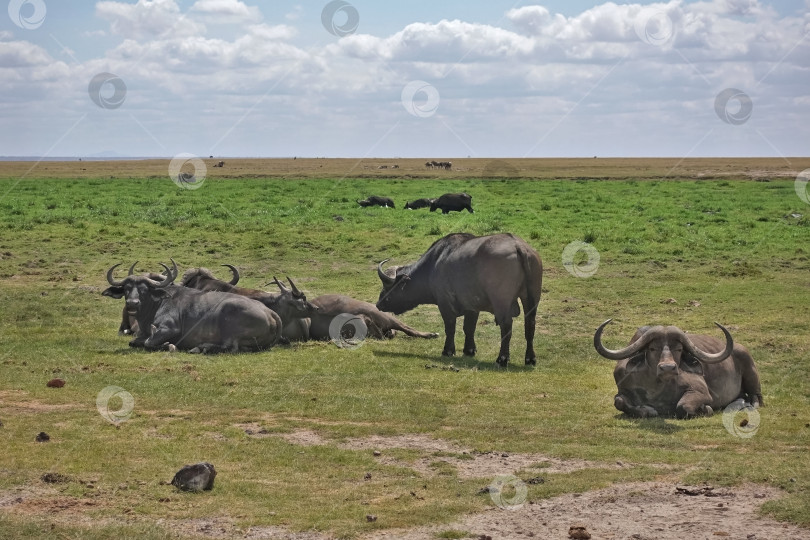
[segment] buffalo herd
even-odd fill
[[[455,232],[435,241],[415,263],[383,268],[388,258],[376,266],[382,288],[376,305],[339,294],[327,294],[309,300],[288,276],[288,285],[273,277],[278,293],[237,286],[240,276],[237,267],[225,263],[232,275],[229,281],[217,279],[208,268],[189,268],[175,284],[180,272],[174,260],[159,273],[136,274],[134,263],[125,278],[115,280],[116,263],[106,272],[109,287],[101,294],[125,301],[119,333],[133,335],[130,346],[154,350],[182,350],[194,353],[257,351],[293,341],[345,339],[346,327],[335,322],[352,321],[366,336],[378,339],[393,338],[397,332],[417,338],[438,338],[438,334],[416,330],[394,317],[423,304],[436,304],[444,324],[445,338],[442,356],[456,355],[455,336],[457,319],[463,316],[464,356],[476,355],[475,331],[481,311],[492,313],[502,336],[496,363],[503,368],[509,363],[513,319],[524,311],[525,365],[537,364],[533,345],[544,270],[540,256],[525,240],[508,233],[480,236]],[[728,330],[717,323],[725,338],[686,333],[675,326],[640,327],[626,347],[614,351],[603,346],[602,335],[610,319],[600,325],[593,336],[594,347],[600,356],[616,362],[614,376],[618,391],[614,399],[615,408],[631,417],[675,416],[681,418],[708,415],[739,400],[753,408],[763,404],[758,372],[747,349],[734,341]],[[459,193],[405,203],[404,207],[472,211],[470,195]],[[391,198],[372,196],[358,204],[395,207]]]
[[[431,212],[441,210],[443,214],[447,214],[452,211],[459,211],[466,210],[470,213],[474,213],[472,206],[472,198],[469,194],[463,193],[446,193],[437,198],[423,198],[405,203],[404,208],[412,210],[424,208],[429,208]],[[388,208],[395,208],[394,202],[390,197],[374,196],[370,196],[363,200],[357,200],[357,203],[362,207],[378,206]]]

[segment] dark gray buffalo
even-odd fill
[[[120,281],[113,280],[113,271],[121,264],[115,264],[107,271],[107,279],[111,286],[101,294],[115,298],[125,298],[128,311],[135,316],[142,331],[129,344],[134,347],[143,347],[149,350],[166,349],[180,349],[195,353],[254,351],[269,348],[276,344],[281,334],[282,322],[277,314],[265,306],[248,298],[224,292],[205,292],[184,287],[170,287],[177,275],[177,266],[172,270],[165,266],[168,275],[160,282],[144,276],[130,275]]]
[[[122,320],[118,330],[119,335],[137,335],[139,331],[139,327],[135,316],[129,312],[129,308],[125,305],[122,311]],[[154,272],[149,272],[141,275],[155,281],[162,282],[168,275]],[[134,269],[138,262],[137,261],[129,268],[128,275],[133,275]],[[173,283],[170,287],[177,287]]]
[[[618,361],[614,371],[618,392],[614,399],[616,409],[634,417],[676,416],[680,418],[708,415],[741,398],[757,408],[763,404],[758,372],[746,347],[734,343],[727,329],[716,323],[725,335],[725,340],[705,335],[687,334],[675,326],[646,326],[638,329],[627,347],[619,350],[608,350],[601,342],[602,333],[611,318],[600,325],[594,336],[594,345],[598,353],[608,359]]]
[[[306,297],[295,285],[289,277],[291,288],[285,286],[274,277],[274,281],[280,289],[281,293],[273,293],[236,286],[240,276],[238,270],[231,265],[227,265],[234,275],[230,283],[218,279],[206,268],[192,268],[187,270],[182,277],[181,285],[187,287],[204,291],[215,291],[226,292],[243,296],[260,302],[278,314],[283,322],[282,338],[289,341],[306,341],[309,337],[309,318],[319,310],[307,301]]]
[[[379,339],[392,338],[397,330],[402,332],[411,337],[427,338],[436,338],[439,334],[421,332],[403,323],[391,315],[380,310],[373,304],[342,295],[332,294],[326,294],[313,299],[311,303],[318,308],[318,313],[311,317],[310,335],[313,339],[320,340],[339,339],[341,328],[332,327],[336,317],[352,315],[362,320],[366,328],[368,337]]]
[[[434,200],[435,199],[424,198],[418,199],[411,202],[406,202],[404,209],[419,209],[423,208],[430,207]]]
[[[450,193],[439,196],[441,197],[433,200],[430,205],[430,211],[432,212],[438,209],[444,214],[454,211],[468,210],[468,212],[473,213],[474,211],[471,205],[471,196],[465,193]]]
[[[445,325],[446,339],[442,355],[453,356],[456,350],[454,341],[457,318],[463,315],[465,339],[463,353],[471,356],[476,354],[474,335],[480,311],[492,312],[501,331],[501,346],[496,362],[503,367],[508,363],[513,318],[520,314],[519,298],[524,309],[526,348],[525,361],[526,365],[535,365],[536,359],[533,344],[536,322],[536,313],[542,286],[542,262],[537,252],[522,239],[511,234],[502,234],[480,237],[464,233],[456,233],[437,240],[417,262],[406,266],[382,269],[383,261],[378,265],[378,274],[384,286],[376,306],[381,310],[400,314],[422,304],[437,304]]]
[[[361,207],[376,206],[395,208],[394,201],[390,198],[378,196],[370,196],[364,200],[357,200],[357,202]]]

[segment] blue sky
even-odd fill
[[[179,153],[225,156],[430,157],[677,156],[805,156],[810,133],[810,1],[711,0],[626,3],[570,1],[526,2],[345,1],[342,5],[324,1],[174,0],[85,1],[10,0],[8,13],[0,13],[0,155],[89,156],[99,154],[171,157]],[[322,22],[322,13],[337,6],[332,33]],[[357,28],[342,29],[350,14],[358,16]]]

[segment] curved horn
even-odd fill
[[[290,289],[288,288],[280,281],[274,276],[273,278],[273,282],[277,285],[282,292],[282,293],[286,293],[290,291]]]
[[[297,288],[292,279],[288,276],[286,276],[289,283],[290,283],[294,295],[300,297],[300,296],[304,296],[302,292]]]
[[[725,347],[723,351],[714,354],[706,352],[696,347],[684,332],[681,331],[681,342],[690,354],[702,362],[709,364],[719,363],[729,356],[733,350],[733,338],[727,329],[718,323],[713,323],[720,328],[724,334],[726,339]]]
[[[235,286],[238,282],[240,278],[240,276],[239,272],[235,266],[228,264],[223,264],[222,266],[228,267],[232,272],[233,276],[230,282],[229,283],[230,285]]]
[[[170,258],[171,261],[173,266],[173,270],[171,275],[173,276],[173,281],[174,279],[175,281],[178,276],[179,272],[179,270],[176,263],[173,258]]]
[[[123,263],[119,263],[112,266],[107,272],[106,276],[109,284],[115,287],[120,287],[123,285],[123,281],[116,282],[113,278],[113,273],[115,269]]]
[[[135,267],[138,263],[138,261],[136,261],[136,262],[132,264],[128,271],[128,276],[129,276],[133,275]]]
[[[652,328],[646,331],[639,339],[622,349],[616,350],[612,350],[605,348],[601,341],[601,337],[604,329],[613,319],[608,319],[599,326],[594,336],[594,346],[597,352],[602,356],[611,360],[622,360],[631,357],[643,348],[651,341],[655,334]]]
[[[165,279],[162,282],[152,281],[152,284],[157,288],[164,288],[171,284],[177,276],[178,270],[176,263],[172,259],[173,265],[173,270],[163,263],[159,264],[164,267],[167,275]]]
[[[385,259],[379,263],[377,268],[378,274],[380,278],[384,285],[389,286],[394,284],[396,278],[392,278],[385,273],[382,269],[383,264],[391,259]]]

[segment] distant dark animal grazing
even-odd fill
[[[388,166],[386,165],[381,165],[377,167],[379,168],[377,169],[388,169]]]
[[[449,193],[443,195],[438,198],[433,200],[430,206],[431,213],[437,209],[441,210],[444,215],[452,211],[460,211],[465,209],[472,214],[474,211],[471,205],[471,196],[465,193]]]
[[[448,170],[452,167],[452,162],[446,161],[442,161],[444,162],[439,162],[438,165],[441,168]]]
[[[223,161],[219,161],[213,166],[216,167],[220,167],[218,168],[224,167],[225,162]]]
[[[398,169],[400,168],[398,164],[395,164],[390,168],[394,169]]]
[[[425,163],[425,167],[428,168],[433,168],[434,165],[432,164],[435,162],[429,161]]]
[[[627,347],[619,350],[608,350],[601,342],[602,331],[612,318],[600,325],[594,336],[594,346],[598,353],[608,359],[618,361],[614,370],[614,377],[618,390],[613,402],[617,409],[632,417],[676,416],[680,418],[708,415],[742,398],[754,407],[760,407],[763,403],[758,372],[746,347],[734,343],[727,329],[715,322],[725,335],[725,342],[713,336],[689,334],[674,326],[646,326],[638,329]]]
[[[357,202],[361,207],[376,206],[395,208],[394,203],[392,199],[386,197],[374,196],[370,196],[364,200],[358,200]]]
[[[368,330],[368,337],[380,339],[393,337],[394,331],[398,330],[412,337],[427,338],[436,338],[438,334],[421,332],[403,323],[391,315],[381,311],[373,304],[342,295],[328,294],[313,299],[311,303],[318,308],[318,313],[311,317],[310,335],[314,340],[327,340],[337,338],[329,333],[330,327],[335,317],[344,314],[356,315],[362,318]]]
[[[242,296],[221,292],[205,292],[184,287],[169,288],[178,273],[175,263],[172,271],[165,266],[167,276],[159,282],[143,276],[131,275],[117,282],[113,278],[113,272],[120,263],[111,267],[107,273],[107,279],[111,286],[101,294],[115,298],[125,298],[127,307],[135,316],[142,331],[129,344],[133,347],[143,347],[148,350],[167,349],[180,349],[195,353],[254,351],[269,348],[276,344],[281,334],[282,323],[280,318],[275,312],[258,302]]]
[[[456,352],[454,340],[457,318],[464,315],[464,354],[472,356],[476,353],[474,335],[480,311],[494,313],[496,323],[501,329],[501,347],[496,362],[503,367],[508,363],[513,318],[520,314],[519,298],[524,310],[526,348],[525,361],[526,365],[535,365],[536,359],[533,344],[536,322],[536,313],[542,286],[542,263],[537,252],[522,239],[511,234],[502,234],[480,237],[464,233],[456,233],[437,240],[416,262],[406,266],[392,267],[383,272],[383,260],[378,266],[378,274],[383,286],[376,306],[381,310],[400,314],[422,304],[437,304],[445,326],[446,339],[442,355],[453,356]]]
[[[229,264],[224,264],[232,270],[233,277],[230,283],[217,279],[207,268],[190,268],[184,274],[181,282],[183,286],[205,291],[215,291],[226,292],[250,298],[261,303],[278,314],[283,322],[282,338],[288,341],[306,341],[309,337],[309,322],[308,317],[317,312],[317,308],[308,302],[305,295],[297,288],[288,276],[292,288],[287,288],[274,277],[274,282],[280,287],[281,293],[271,293],[259,290],[235,286],[239,279],[239,272],[235,267]]]
[[[435,199],[424,198],[418,199],[411,202],[406,202],[404,209],[418,209],[423,208],[430,207],[434,200]]]

